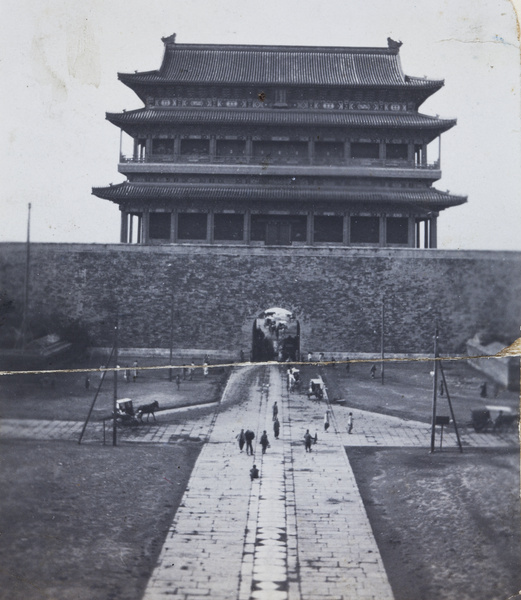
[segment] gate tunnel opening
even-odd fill
[[[273,307],[260,313],[253,323],[252,340],[252,362],[261,362],[277,360],[280,362],[300,360],[300,324],[293,313],[283,308]]]

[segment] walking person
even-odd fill
[[[175,379],[177,387],[177,390],[181,389],[180,388],[181,378],[179,374],[177,374]]]
[[[324,416],[324,431],[327,432],[330,426],[329,417],[329,411],[326,411],[325,415]]]
[[[208,363],[205,361],[203,365],[203,374],[205,378],[207,377],[209,372]]]
[[[85,382],[85,389],[88,391],[90,387],[90,380],[89,375],[86,375]]]
[[[313,439],[310,433],[309,434],[309,429],[307,429],[305,434],[304,437],[305,448],[306,452],[311,452],[311,447]]]
[[[272,408],[273,416],[273,421],[277,418],[278,414],[278,407],[277,402],[276,400]]]
[[[376,364],[373,364],[371,367],[370,371],[370,375],[373,380],[375,378],[376,370]]]
[[[129,367],[130,366],[126,365],[124,376],[124,378],[126,383],[130,383],[131,376],[131,372]]]
[[[252,444],[252,442],[255,437],[255,436],[254,432],[248,429],[244,434],[246,442],[246,451],[248,455],[252,455],[254,454]]]
[[[238,441],[239,449],[242,454],[244,446],[244,445],[246,441],[244,429],[241,429],[240,433],[236,436],[236,438]]]
[[[348,429],[348,434],[351,434],[353,427],[353,416],[352,412],[350,412],[348,418],[348,423],[347,421]]]
[[[262,454],[266,454],[266,450],[269,446],[269,442],[266,430],[264,430],[262,435],[260,439],[260,443],[262,447]]]
[[[137,368],[138,366],[138,362],[136,359],[133,363],[133,367],[132,374],[133,382],[136,382],[138,374]]]
[[[193,374],[195,369],[195,365],[194,360],[192,360],[191,365],[189,369],[189,379],[191,382],[193,378]]]
[[[279,437],[280,427],[280,423],[277,417],[274,421],[273,423],[274,435],[275,439],[278,439]]]

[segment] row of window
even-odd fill
[[[309,150],[307,142],[289,141],[255,141],[252,145],[252,153],[254,157],[264,157],[268,155],[290,157],[307,157]],[[380,143],[352,142],[350,146],[349,158],[371,159],[380,157]],[[345,145],[341,142],[315,142],[314,147],[314,157],[335,158],[345,158]],[[246,156],[246,142],[241,140],[216,140],[216,156]],[[210,155],[210,141],[206,139],[181,139],[180,144],[180,155]],[[386,158],[404,160],[408,159],[408,144],[402,143],[386,143],[385,148]],[[174,155],[174,139],[153,139],[152,144],[152,155]]]
[[[256,215],[251,215],[250,234],[251,241],[258,241],[270,244],[287,244],[307,241],[307,217],[303,215]],[[217,241],[244,241],[244,227],[245,223],[243,214],[225,214],[215,213],[213,220],[213,238]],[[177,223],[177,240],[182,241],[203,241],[207,239],[207,213],[179,213]],[[351,243],[380,244],[380,221],[378,217],[351,216],[349,222]],[[326,242],[343,243],[344,220],[343,216],[313,216],[313,242]],[[408,244],[408,219],[404,217],[386,217],[386,244]],[[149,226],[149,239],[154,240],[171,240],[171,213],[150,213]]]

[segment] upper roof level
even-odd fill
[[[443,80],[434,80],[404,75],[401,66],[399,51],[400,43],[388,39],[388,47],[377,48],[367,47],[338,47],[231,45],[193,44],[176,44],[174,35],[163,39],[165,50],[162,64],[159,70],[128,74],[119,74],[119,79],[143,97],[151,86],[185,85],[244,85],[284,87],[295,86],[398,89],[412,91],[420,103],[443,86]]]

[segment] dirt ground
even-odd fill
[[[87,416],[101,381],[101,373],[89,373],[90,384],[87,390],[85,385],[86,373],[64,373],[49,375],[15,375],[0,377],[0,418],[9,418],[54,419],[84,421]],[[228,369],[214,367],[209,369],[209,375],[205,377],[201,369],[195,369],[192,380],[182,377],[182,370],[178,371],[181,375],[179,388],[175,381],[176,370],[173,374],[173,381],[169,381],[169,369],[139,370],[136,381],[126,382],[122,372],[118,371],[118,398],[130,397],[133,401],[134,407],[157,400],[159,404],[159,413],[164,409],[214,402],[218,398],[228,375]],[[114,373],[110,372],[105,375],[91,418],[96,421],[109,417],[112,413],[114,390]],[[139,357],[139,367],[157,366],[166,361],[151,358],[145,359]],[[90,366],[101,365],[104,358],[98,358],[97,362],[91,361]],[[134,358],[123,361],[121,366],[132,365]]]
[[[201,443],[185,442],[174,445],[127,445],[114,448],[59,442],[33,442],[11,440],[0,442],[0,487],[2,494],[0,517],[0,598],[7,600],[137,600],[141,598],[201,447]]]
[[[390,581],[396,600],[505,600],[514,596],[521,590],[521,524],[519,500],[519,453],[515,450],[466,450],[464,454],[449,452],[430,454],[420,449],[347,448],[348,453]]]

